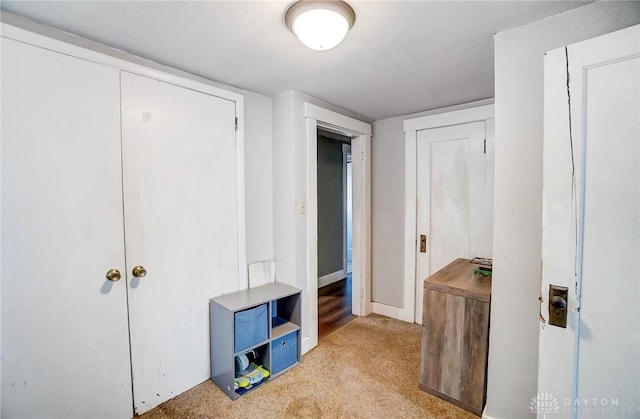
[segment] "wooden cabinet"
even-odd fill
[[[109,58],[30,33],[27,41],[46,44],[44,48],[4,37],[20,38],[23,33],[3,24],[2,53],[2,404],[2,417],[129,417],[146,411],[209,378],[210,370],[208,301],[211,297],[238,290],[242,258],[239,244],[243,185],[237,168],[242,147],[235,136],[236,101],[214,95],[217,89]],[[122,279],[110,282],[104,274],[116,268]],[[146,276],[131,274],[135,266],[144,266]],[[65,53],[54,52],[56,47],[64,48]]]
[[[486,377],[491,285],[491,278],[473,274],[478,265],[472,264],[466,259],[457,259],[428,278],[424,283],[423,325],[422,329],[420,378],[419,387],[423,390],[479,415],[482,413],[486,397]]]
[[[250,351],[256,354],[256,363],[267,369],[270,373],[269,377],[251,388],[251,390],[265,382],[283,373],[300,362],[301,353],[301,337],[299,332],[301,323],[301,291],[283,283],[271,283],[266,285],[237,292],[212,299],[210,303],[211,329],[211,378],[231,399],[236,399],[247,392],[244,388],[234,387],[236,372],[234,358]]]

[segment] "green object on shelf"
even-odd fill
[[[492,271],[488,270],[483,270],[476,268],[474,271],[475,274],[479,274],[483,276],[492,276]]]

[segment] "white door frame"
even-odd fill
[[[417,272],[416,260],[417,238],[417,140],[417,131],[428,129],[486,120],[494,118],[494,110],[493,99],[491,99],[464,105],[469,108],[449,111],[443,109],[434,114],[411,119],[404,121],[405,142],[405,224],[404,241],[405,245],[404,264],[404,287],[403,308],[401,312],[401,321],[416,322],[416,298],[420,298],[422,294],[420,289],[425,278],[416,278]]]
[[[343,186],[343,268],[345,276],[348,275],[348,229],[349,219],[348,215],[349,211],[348,192],[347,190],[351,179],[348,178],[347,171],[348,165],[347,161],[351,155],[351,144],[342,144],[342,152],[343,160],[342,164]]]
[[[318,279],[317,204],[317,128],[321,127],[347,136],[352,137],[352,180],[353,184],[352,227],[353,240],[352,311],[354,315],[368,315],[371,311],[371,285],[370,281],[371,235],[370,220],[371,216],[370,203],[370,149],[371,125],[366,123],[308,103],[304,103],[304,111],[307,133],[307,174],[306,179],[307,201],[307,232],[306,255],[307,262],[306,277],[307,300],[309,313],[309,335],[303,353],[316,346],[318,339],[318,307]]]

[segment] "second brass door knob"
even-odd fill
[[[145,277],[147,273],[146,269],[142,266],[135,266],[132,271],[133,276],[138,278]]]

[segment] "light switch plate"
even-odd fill
[[[298,203],[298,214],[306,214],[306,201],[304,200],[299,200]]]

